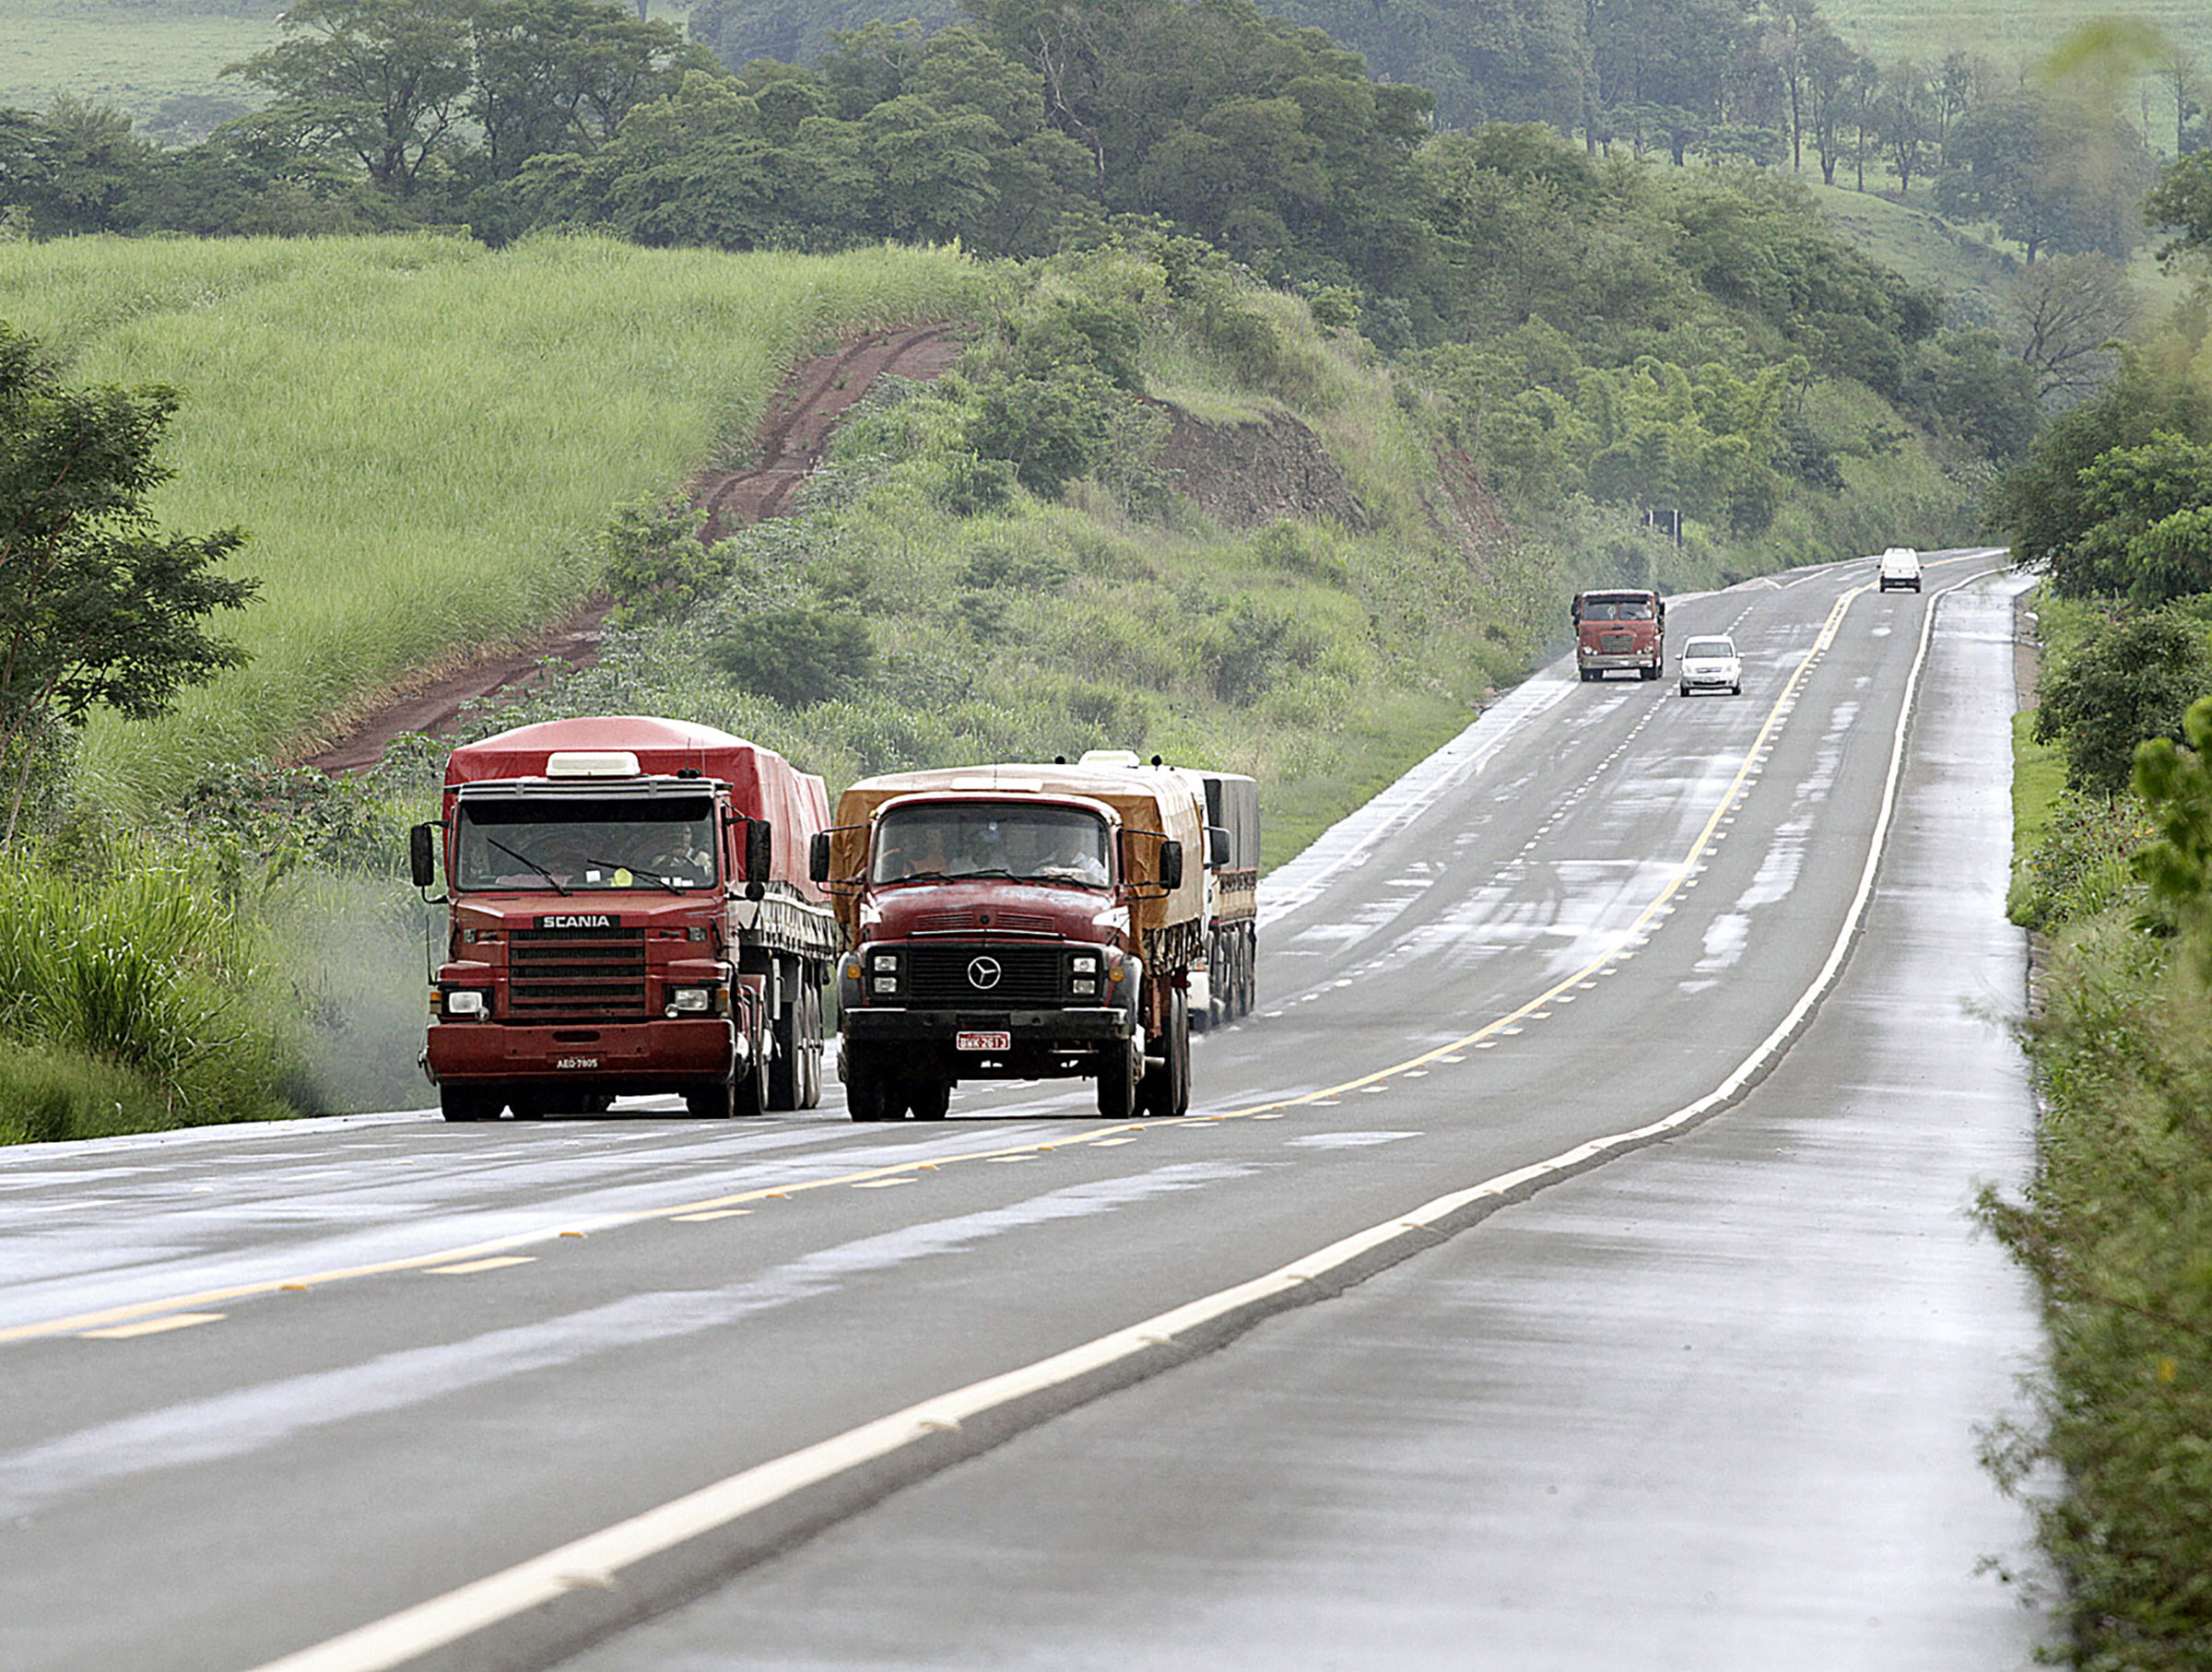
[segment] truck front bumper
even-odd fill
[[[1136,1030],[1131,1012],[1115,1007],[1006,1011],[948,1011],[864,1007],[845,1011],[841,1023],[848,1047],[878,1054],[901,1075],[932,1078],[1051,1077],[1092,1071],[1098,1053],[1109,1044],[1127,1042]],[[1007,1043],[962,1049],[961,1037],[1004,1036]]]
[[[513,1026],[492,1021],[436,1021],[429,1026],[425,1059],[432,1081],[461,1086],[524,1081],[591,1083],[596,1088],[631,1094],[678,1089],[703,1080],[724,1078],[747,1055],[748,1043],[728,1018],[700,1018],[579,1026]]]

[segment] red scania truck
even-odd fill
[[[1613,669],[1633,669],[1641,679],[1658,679],[1664,669],[1665,602],[1654,591],[1618,589],[1584,592],[1574,598],[1571,611],[1576,630],[1576,655],[1581,680],[1601,679]]]
[[[441,822],[413,830],[410,861],[418,888],[445,879],[450,917],[444,961],[436,969],[425,1061],[448,1121],[539,1116],[555,1110],[604,1113],[618,1095],[679,1093],[693,1115],[717,1116],[814,1107],[820,1101],[824,987],[839,946],[836,917],[805,869],[813,837],[828,826],[827,786],[770,749],[702,724],[617,715],[528,724],[454,750],[447,766]]]
[[[839,973],[843,1078],[853,1120],[941,1119],[957,1080],[1093,1077],[1101,1115],[1182,1115],[1190,1100],[1189,976],[1207,949],[1202,865],[1208,834],[1197,792],[1171,769],[1112,770],[1057,764],[990,766],[883,775],[856,783],[840,798],[837,827],[815,840],[812,876],[828,886],[847,936]]]

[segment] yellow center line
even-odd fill
[[[1712,845],[1723,821],[1742,793],[1813,665],[1831,644],[1852,603],[1875,588],[1868,582],[1840,594],[1811,648],[1801,660],[1770,710],[1733,778],[1674,876],[1606,952],[1509,1013],[1464,1036],[1397,1064],[1320,1090],[1202,1118],[1233,1119],[1332,1100],[1443,1059],[1468,1047],[1490,1049],[1500,1038],[1520,1035],[1523,1022],[1534,1019],[1563,994],[1595,976],[1612,973],[1608,966],[1633,954],[1629,948],[1645,942],[1659,921],[1672,911],[1672,898],[1689,881],[1692,868]]]
[[[126,1339],[163,1333],[221,1320],[225,1314],[210,1313],[181,1313],[122,1326],[79,1332],[88,1338]]]

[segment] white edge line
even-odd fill
[[[1466,1208],[1531,1190],[1606,1156],[1678,1130],[1734,1099],[1788,1042],[1839,974],[1869,901],[1892,818],[1919,683],[1932,641],[1935,608],[1925,613],[1896,730],[1881,804],[1857,890],[1821,971],[1777,1027],[1713,1092],[1647,1125],[1584,1142],[1560,1154],[1434,1199],[1267,1273],[1053,1356],[924,1401],[747,1470],[421,1604],[254,1668],[254,1672],[383,1672],[585,1586],[606,1585],[623,1569],[1017,1399],[1050,1390],[1169,1342],[1191,1330],[1310,1285],[1415,1231],[1427,1231]]]

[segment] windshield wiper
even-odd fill
[[[488,845],[514,859],[539,875],[558,892],[565,897],[572,891],[564,886],[538,862],[494,839],[486,835],[485,840]]]
[[[684,889],[667,877],[639,866],[619,865],[601,858],[587,858],[582,862],[587,865],[601,866],[610,870],[627,870],[633,877],[641,877],[663,887],[672,892],[680,893]]]

